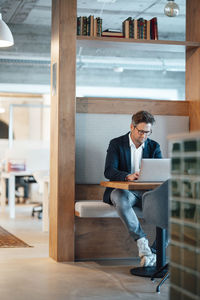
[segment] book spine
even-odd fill
[[[97,34],[97,18],[95,18],[94,21],[94,35],[96,38]]]
[[[94,15],[90,16],[90,36],[94,36],[94,16],[92,16]]]
[[[101,27],[102,29],[101,22],[101,18],[99,17],[97,17],[97,36],[101,36]]]
[[[151,19],[150,22],[150,27],[151,39],[154,40],[155,39],[154,36],[154,19]]]
[[[151,24],[151,39],[156,40],[158,40],[158,28],[157,21],[157,17],[155,17],[150,20]]]
[[[80,30],[80,35],[83,35],[84,28],[83,27],[84,23],[83,25],[83,16],[81,16]]]
[[[83,30],[82,35],[86,36],[87,34],[87,18],[85,15],[83,18]]]
[[[77,35],[81,35],[81,17],[77,17]]]
[[[157,19],[156,17],[154,22],[155,32],[155,40],[158,40],[158,24]]]
[[[137,19],[134,19],[134,39],[138,39],[138,23]]]
[[[125,20],[125,38],[129,38],[129,20]]]
[[[144,20],[143,34],[143,39],[145,39],[146,41],[147,37],[147,20]]]
[[[147,40],[150,40],[151,39],[150,28],[150,20],[147,20]]]
[[[134,25],[133,20],[130,20],[129,23],[129,38],[133,38],[134,37],[133,28],[134,30],[133,25]]]
[[[90,15],[87,19],[87,36],[90,36],[90,26],[91,24]]]
[[[138,21],[138,37],[139,39],[143,39],[144,24],[144,19],[143,18],[139,18]]]

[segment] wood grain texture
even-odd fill
[[[186,81],[185,79],[186,85],[186,98],[189,102],[189,113],[190,127],[190,131],[196,131],[200,130],[200,48],[190,49],[192,48],[187,48],[186,53]],[[199,16],[200,6],[200,0],[187,0],[186,7],[186,37],[187,41],[191,41],[200,42],[200,20]]]
[[[105,189],[105,188],[97,184],[76,184],[75,189],[75,197],[76,201],[81,200],[103,200],[103,196]]]
[[[199,47],[200,45],[199,41],[188,40],[186,41],[161,40],[143,40],[139,39],[119,38],[100,37],[78,36],[77,37],[77,45],[80,47],[87,47],[104,48],[108,47],[111,48],[115,47],[116,48],[120,48],[124,49],[124,47],[135,50],[150,51],[155,51],[177,52],[184,52],[186,46],[189,47],[193,48],[195,47]]]
[[[135,242],[129,235],[124,225],[120,219],[114,218],[81,218],[75,217],[75,260],[87,259],[110,258],[126,258],[137,257],[138,253],[137,246]],[[151,244],[155,237],[155,226],[151,226],[146,224],[142,220],[142,226],[150,241]]]
[[[85,98],[76,98],[76,113],[91,113],[114,114],[132,114],[135,112],[142,110],[147,110],[154,115],[185,116],[189,116],[189,103],[186,101],[177,101],[155,100],[133,99],[109,98],[95,98],[91,97],[89,98],[83,97]]]
[[[117,188],[127,190],[145,190],[154,189],[161,185],[162,182],[139,182],[121,181],[102,181],[100,184],[101,186],[113,188]]]
[[[51,63],[57,74],[54,78],[54,89],[52,88],[53,78],[52,79],[53,72],[51,72],[51,147],[50,176],[50,228],[49,249],[50,257],[57,261],[74,261],[74,206],[75,184],[75,81],[76,59],[76,0],[56,0],[52,2],[52,32],[51,55]]]
[[[186,0],[186,42],[200,42],[200,28],[199,23],[200,1],[198,0]]]
[[[0,97],[18,98],[43,98],[43,94],[39,94],[27,93],[16,93],[12,92],[14,93],[1,92],[0,95]]]

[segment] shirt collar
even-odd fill
[[[139,146],[139,148],[136,148],[136,147],[131,138],[131,133],[129,133],[129,146],[132,147],[133,147],[138,150],[138,149],[143,148],[144,148],[144,143]]]

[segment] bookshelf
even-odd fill
[[[90,47],[103,48],[101,47],[119,48],[123,49],[124,47],[136,50],[158,52],[186,52],[185,93],[185,104],[187,107],[187,115],[189,115],[190,121],[190,130],[196,130],[200,129],[200,90],[199,86],[200,78],[200,34],[199,17],[198,12],[200,9],[200,1],[196,0],[191,0],[193,1],[186,0],[186,41],[162,40],[146,40],[127,38],[103,37],[77,36],[77,45],[83,47]],[[181,101],[173,101],[177,104],[175,111],[173,105],[168,104],[170,108],[166,111],[167,101],[165,100],[160,103],[160,111],[166,112],[166,115],[180,115],[182,105]],[[77,107],[79,107],[79,112],[81,112],[81,107],[85,107],[83,112],[94,112],[89,107],[93,103],[93,99],[90,102],[89,98],[81,98],[88,105],[88,111],[85,110],[86,106],[80,104],[81,100],[80,97],[77,102]],[[149,110],[154,114],[158,114],[158,111],[155,109],[157,100],[148,100]],[[119,113],[121,112],[122,106],[118,105],[118,108],[114,105],[115,99],[113,99],[113,106],[112,104],[113,113],[117,113],[119,107]],[[112,100],[104,98],[104,104],[110,106]],[[135,100],[135,104],[140,106],[140,100]],[[100,104],[100,98],[97,98],[97,102]],[[103,111],[107,110],[104,107]],[[125,101],[122,98],[121,101]]]
[[[200,42],[194,41],[186,41],[154,40],[150,40],[134,39],[128,38],[106,37],[99,37],[81,36],[77,36],[77,42],[79,46],[100,47],[124,47],[124,43],[128,46],[135,48],[135,47],[140,48],[141,48],[143,51],[145,46],[145,50],[152,51],[172,51],[172,52],[176,51],[180,51],[184,52],[186,48],[187,47],[195,49],[196,48],[200,47]]]
[[[82,113],[130,113],[132,105],[139,110],[145,107],[154,114],[165,115],[182,115],[184,116],[189,115],[189,103],[186,101],[174,101],[142,99],[133,99],[99,98],[84,98],[77,98],[77,112]],[[132,49],[136,51],[166,52],[184,52],[188,49],[192,49],[193,52],[200,47],[200,42],[194,41],[180,41],[158,40],[149,40],[133,39],[109,37],[99,37],[81,36],[77,36],[77,46],[81,47],[110,48],[118,48],[123,50],[124,47]]]

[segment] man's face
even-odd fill
[[[152,125],[149,123],[140,123],[135,126],[131,123],[130,130],[131,128],[131,137],[133,141],[136,146],[139,146],[145,142],[149,134],[150,132],[151,134],[151,129]]]

